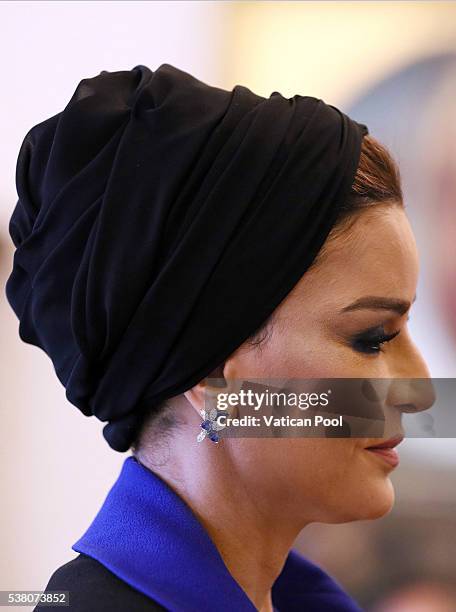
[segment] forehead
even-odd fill
[[[397,206],[386,206],[382,205],[367,209],[358,214],[350,229],[327,242],[323,256],[316,266],[305,273],[290,295],[289,306],[314,307],[316,303],[322,310],[326,304],[329,308],[344,307],[349,302],[365,295],[372,295],[413,300],[416,290],[419,266],[418,255],[414,235],[404,210]]]

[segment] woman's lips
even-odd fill
[[[364,449],[377,455],[394,468],[399,464],[399,456],[395,448],[403,439],[403,436],[397,436],[399,437],[392,438],[384,442],[367,447]]]

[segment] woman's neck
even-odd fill
[[[236,481],[235,474],[222,476],[218,472],[216,485],[211,481],[201,484],[196,491],[187,486],[184,490],[179,491],[209,533],[229,571],[257,608],[263,612],[272,612],[271,589],[273,584],[282,570],[290,549],[297,534],[287,529],[278,530],[277,523],[255,500],[251,492],[245,491]]]
[[[249,490],[243,483],[242,477],[236,473],[234,462],[230,460],[230,453],[224,440],[218,446],[208,441],[198,444],[193,438],[187,439],[189,427],[177,428],[167,443],[170,447],[161,447],[160,451],[137,453],[138,459],[147,467],[164,479],[188,504],[205,528],[218,550],[228,570],[260,612],[272,612],[271,588],[281,572],[293,542],[305,524],[290,521],[290,515],[277,499],[272,502],[270,498],[257,490]]]

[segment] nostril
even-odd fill
[[[410,403],[404,403],[406,404],[402,404],[396,405],[396,408],[402,412],[407,413],[411,413],[416,412],[420,409],[415,405]]]

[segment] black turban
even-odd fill
[[[8,227],[16,249],[13,268],[6,287],[7,298],[20,321],[19,334],[23,341],[40,347],[49,355],[69,401],[86,414],[107,422],[102,432],[113,449],[127,451],[146,412],[204,379],[265,322],[311,264],[335,222],[339,208],[349,193],[359,161],[362,139],[368,129],[318,98],[296,95],[288,99],[275,91],[267,99],[238,84],[230,91],[208,85],[165,62],[155,72],[140,64],[131,70],[108,72],[81,81],[64,110],[33,127],[26,136],[19,153],[16,176],[18,200]]]

